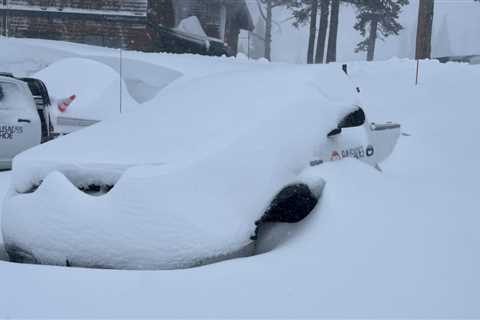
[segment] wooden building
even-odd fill
[[[0,0],[0,31],[2,35],[21,38],[36,38],[69,41],[111,47],[145,51],[188,52],[212,54],[236,53],[240,29],[253,30],[254,26],[247,6],[244,0]],[[179,31],[175,28],[183,19],[196,15],[209,39]]]

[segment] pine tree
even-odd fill
[[[318,33],[317,45],[315,57],[315,63],[323,63],[324,59],[327,33],[328,25],[330,4],[330,0],[320,0],[320,21]]]
[[[360,31],[361,35],[367,37],[357,45],[355,52],[366,51],[367,53],[367,61],[373,61],[374,57],[377,38],[387,37],[391,35],[398,35],[399,31],[403,29],[402,25],[398,21],[402,7],[408,4],[410,0],[359,0],[354,2],[357,8],[356,24],[354,26],[355,29]]]
[[[335,62],[337,58],[337,46],[338,30],[339,20],[340,4],[340,0],[332,0],[331,11],[330,23],[329,28],[329,36],[327,52],[327,63],[331,62]]]
[[[315,42],[316,40],[317,21],[318,9],[318,0],[311,0],[310,7],[310,22],[309,37],[307,55],[307,63],[310,64],[314,63]]]
[[[298,28],[299,26],[309,24],[309,35],[308,40],[307,59],[307,63],[310,64],[314,62],[315,45],[317,26],[318,0],[293,0],[288,3],[288,8],[292,10],[294,20],[293,25]]]
[[[280,6],[284,6],[292,2],[299,1],[297,0],[256,0],[261,16],[265,22],[265,34],[264,38],[265,48],[264,57],[269,60],[271,60],[272,31],[272,27],[274,22],[273,19],[273,9]]]
[[[295,27],[309,23],[310,27],[307,59],[308,63],[323,63],[327,37],[327,32],[329,28],[330,3],[338,2],[341,0],[291,0],[287,6],[293,11],[294,24]],[[338,26],[338,18],[333,17],[334,23],[330,25],[330,39],[336,39],[336,35],[335,20]],[[317,20],[318,10],[320,10],[320,24],[318,30],[318,38],[314,39],[317,32],[316,24]],[[332,16],[336,13],[338,17],[338,10],[335,11],[335,4],[333,4]],[[332,44],[330,40],[327,52],[327,59],[328,57],[328,50],[332,51]],[[334,35],[332,35],[332,31],[334,31]],[[336,50],[336,42],[334,47]],[[315,48],[315,42],[316,44],[316,51]]]

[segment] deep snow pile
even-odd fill
[[[119,114],[120,99],[122,96],[122,106],[125,112],[139,107],[129,94],[125,94],[119,95],[121,91],[128,92],[124,82],[120,83],[120,78],[118,73],[107,65],[90,59],[78,58],[67,58],[54,63],[48,67],[35,74],[34,77],[42,80],[46,85],[51,96],[59,99],[69,97],[73,94],[77,96],[71,107],[62,114],[55,108],[56,114],[65,117],[98,120],[104,120]],[[119,88],[122,84],[122,90]]]
[[[198,265],[204,260],[231,254],[248,246],[255,231],[255,221],[260,218],[274,195],[285,186],[298,181],[297,175],[321,154],[320,146],[326,142],[328,134],[347,113],[352,111],[359,102],[354,88],[343,72],[335,66],[316,67],[272,65],[259,70],[215,75],[198,82],[194,80],[178,89],[162,93],[140,112],[134,112],[99,124],[27,151],[14,159],[13,185],[16,192],[24,193],[39,185],[38,190],[31,194],[13,194],[4,207],[2,230],[6,244],[27,250],[43,263],[64,265],[67,259],[74,265],[122,268],[170,269]],[[86,195],[75,187],[87,187],[92,184],[116,186],[100,199]],[[214,96],[217,91],[225,94]]]
[[[118,72],[122,65],[125,77],[147,82],[153,82],[154,86],[166,86],[177,78],[182,81],[188,81],[195,78],[200,79],[205,76],[225,72],[247,69],[253,65],[263,65],[264,63],[246,59],[222,58],[186,54],[182,55],[163,53],[147,53],[128,51],[122,51],[123,63],[120,63],[120,50],[80,44],[76,44],[58,41],[7,38],[0,37],[0,71],[16,73],[20,76],[30,76],[52,64],[62,59],[74,57],[92,59],[107,64]],[[155,83],[160,79],[164,78],[164,84]]]
[[[80,118],[95,120],[103,120],[120,112],[119,104],[120,96],[123,102],[122,112],[136,110],[140,106],[151,101],[163,90],[196,79],[200,82],[203,77],[219,73],[248,69],[253,65],[263,65],[245,59],[217,58],[192,55],[152,54],[119,50],[93,46],[55,41],[27,39],[0,38],[0,72],[11,72],[18,76],[34,76],[46,81],[52,97],[59,99],[68,97],[72,94],[77,94],[78,100],[73,103],[66,114],[62,114],[63,117]],[[120,79],[121,77],[124,90],[120,91]],[[96,76],[91,75],[96,70]]]
[[[318,168],[312,175],[320,175],[328,181],[321,203],[314,214],[296,228],[288,241],[268,254],[225,262],[191,270],[159,272],[119,272],[45,267],[0,263],[0,316],[49,317],[141,317],[304,317],[480,317],[479,247],[478,184],[480,172],[477,168],[479,117],[477,84],[480,80],[480,67],[456,64],[422,63],[420,85],[415,88],[415,62],[395,60],[380,63],[360,63],[350,66],[352,77],[362,88],[363,101],[372,121],[389,119],[400,122],[409,136],[402,139],[392,158],[383,165],[384,172],[380,173],[356,161],[337,162]]]

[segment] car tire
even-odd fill
[[[257,225],[264,222],[296,223],[301,221],[307,217],[310,214],[317,204],[319,199],[315,196],[308,186],[304,184],[293,184],[282,189],[274,198],[262,217],[257,223]]]

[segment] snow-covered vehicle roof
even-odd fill
[[[4,206],[3,233],[7,246],[26,249],[44,264],[64,264],[66,260],[78,265],[123,268],[157,268],[166,269],[193,266],[240,250],[248,245],[255,230],[254,222],[260,218],[275,194],[285,186],[297,181],[299,175],[320,152],[320,146],[342,118],[359,105],[358,96],[353,85],[338,66],[305,67],[305,66],[266,65],[248,71],[228,72],[189,82],[162,92],[141,110],[113,118],[81,131],[27,151],[14,159],[11,191]],[[82,192],[94,184],[102,195],[95,196]]]

